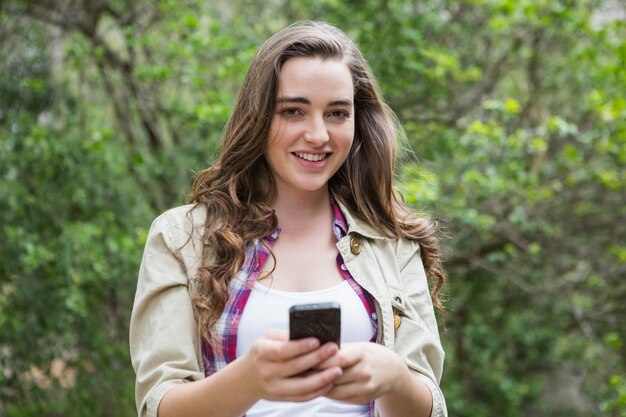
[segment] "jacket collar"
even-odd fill
[[[348,233],[354,233],[358,234],[367,238],[376,239],[382,239],[387,238],[382,233],[372,227],[368,224],[362,221],[353,215],[348,208],[344,205],[340,199],[333,195],[333,197],[339,206],[345,218],[348,228]]]

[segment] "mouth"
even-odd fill
[[[293,155],[300,159],[301,159],[312,162],[317,162],[322,160],[326,158],[330,155],[330,153],[326,153],[316,154],[306,153],[294,152]]]

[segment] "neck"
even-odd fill
[[[279,225],[283,231],[294,231],[308,228],[318,224],[318,221],[325,222],[329,222],[329,216],[333,216],[330,206],[330,195],[328,189],[325,188],[315,192],[299,193],[295,195],[283,192],[278,195],[273,205],[276,211]]]

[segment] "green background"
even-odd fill
[[[258,45],[273,32],[299,19],[322,19],[338,25],[356,40],[378,77],[386,98],[404,126],[405,136],[397,180],[406,201],[438,221],[443,231],[442,246],[450,283],[445,295],[448,315],[442,338],[447,355],[442,385],[451,416],[626,416],[626,5],[623,1],[527,0],[417,1],[291,0],[257,1],[0,0],[0,416],[134,416],[134,376],[128,354],[128,324],[144,240],[152,219],[167,208],[184,203],[193,175],[212,160],[247,66]]]

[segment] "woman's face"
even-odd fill
[[[298,57],[289,59],[283,63],[279,77],[275,108],[271,123],[265,156],[276,182],[278,194],[308,192],[324,190],[329,179],[335,174],[346,159],[353,141],[355,125],[354,118],[354,90],[351,74],[346,64],[337,60],[325,60],[318,58]]]

